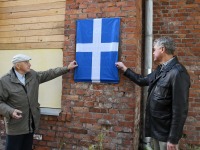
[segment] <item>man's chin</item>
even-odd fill
[[[26,71],[26,73],[30,72],[31,69],[30,69]]]
[[[156,59],[154,59],[154,63],[159,65],[160,64],[158,60]]]
[[[155,59],[152,61],[157,62],[157,59],[153,58]]]

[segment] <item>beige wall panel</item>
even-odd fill
[[[9,25],[16,24],[14,25],[21,24],[26,24],[30,23],[32,24],[34,23],[47,22],[63,21],[64,21],[64,15],[56,15],[54,16],[50,16],[40,17],[24,18],[14,19],[0,20],[0,26],[5,25],[3,26],[8,25]]]
[[[59,41],[63,41],[64,37],[64,35],[53,35],[49,36],[38,36],[24,37],[20,37],[22,36],[18,37],[4,38],[0,38],[0,43],[24,43],[28,42],[32,43],[39,42],[47,42],[51,41],[54,42]]]
[[[57,67],[59,66],[63,66],[63,53],[61,49],[35,49],[33,50],[1,50],[0,53],[0,65],[1,63],[0,72],[0,76],[4,75],[5,74],[11,69],[12,65],[11,60],[13,56],[20,53],[28,55],[32,57],[32,59],[30,62],[32,66],[30,67],[36,71],[42,71]],[[60,77],[40,85],[39,96],[39,101],[41,105],[41,107],[60,108],[61,108],[61,104],[62,84],[62,77]]]
[[[7,7],[3,7],[1,8],[0,6],[0,15],[1,13],[16,12],[24,12],[38,10],[45,10],[57,8],[65,8],[65,1],[61,1],[63,2],[57,2],[47,3],[41,4],[37,4],[22,6],[15,6]]]
[[[65,9],[62,9],[59,8],[55,9],[41,10],[33,11],[21,12],[13,13],[9,13],[1,14],[1,18],[0,19],[3,20],[11,19],[24,18],[38,17],[47,16],[53,16],[62,14],[63,16],[65,13]]]
[[[22,37],[26,37],[38,35],[62,35],[63,37],[64,32],[64,28],[59,28],[61,29],[44,29],[39,31],[37,30],[29,30],[28,32],[26,31],[14,31],[4,32],[0,32],[0,38],[5,37],[17,37],[21,36]],[[63,40],[62,38],[61,42]]]
[[[55,48],[59,48],[63,47],[63,44],[65,43],[61,42],[44,42],[40,43],[25,43],[9,44],[0,44],[0,51],[4,49],[7,49],[12,50],[13,48],[21,50],[19,49],[27,49],[42,48],[48,48],[46,49],[50,48],[48,49]]]
[[[57,2],[66,1],[64,0],[20,0],[16,1],[6,1],[0,2],[0,7],[4,7],[17,6],[30,5],[39,4],[48,3]]]
[[[46,29],[56,29],[63,28],[64,31],[64,21],[59,21],[61,22],[49,22],[41,23],[37,23],[37,25],[33,24],[26,24],[16,25],[0,26],[0,31],[16,31],[22,30],[26,30],[30,31],[28,30],[43,29],[41,30]],[[39,30],[38,34],[40,32]],[[1,35],[1,32],[0,33]]]

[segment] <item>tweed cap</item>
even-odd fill
[[[23,54],[19,54],[15,55],[12,59],[12,62],[13,64],[24,61],[28,61],[31,60],[31,57],[28,56]]]

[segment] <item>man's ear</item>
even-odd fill
[[[17,63],[16,62],[15,67],[18,71],[20,69],[20,65],[21,64]]]
[[[163,54],[166,50],[165,47],[162,47],[161,50]]]

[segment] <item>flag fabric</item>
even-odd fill
[[[117,62],[118,58],[119,35],[120,25],[120,18],[99,18],[97,19],[93,19],[77,20],[76,35],[76,60],[79,66],[75,70],[74,78],[75,82],[91,82],[118,83],[119,81],[118,70],[116,66],[115,67],[115,62]]]

